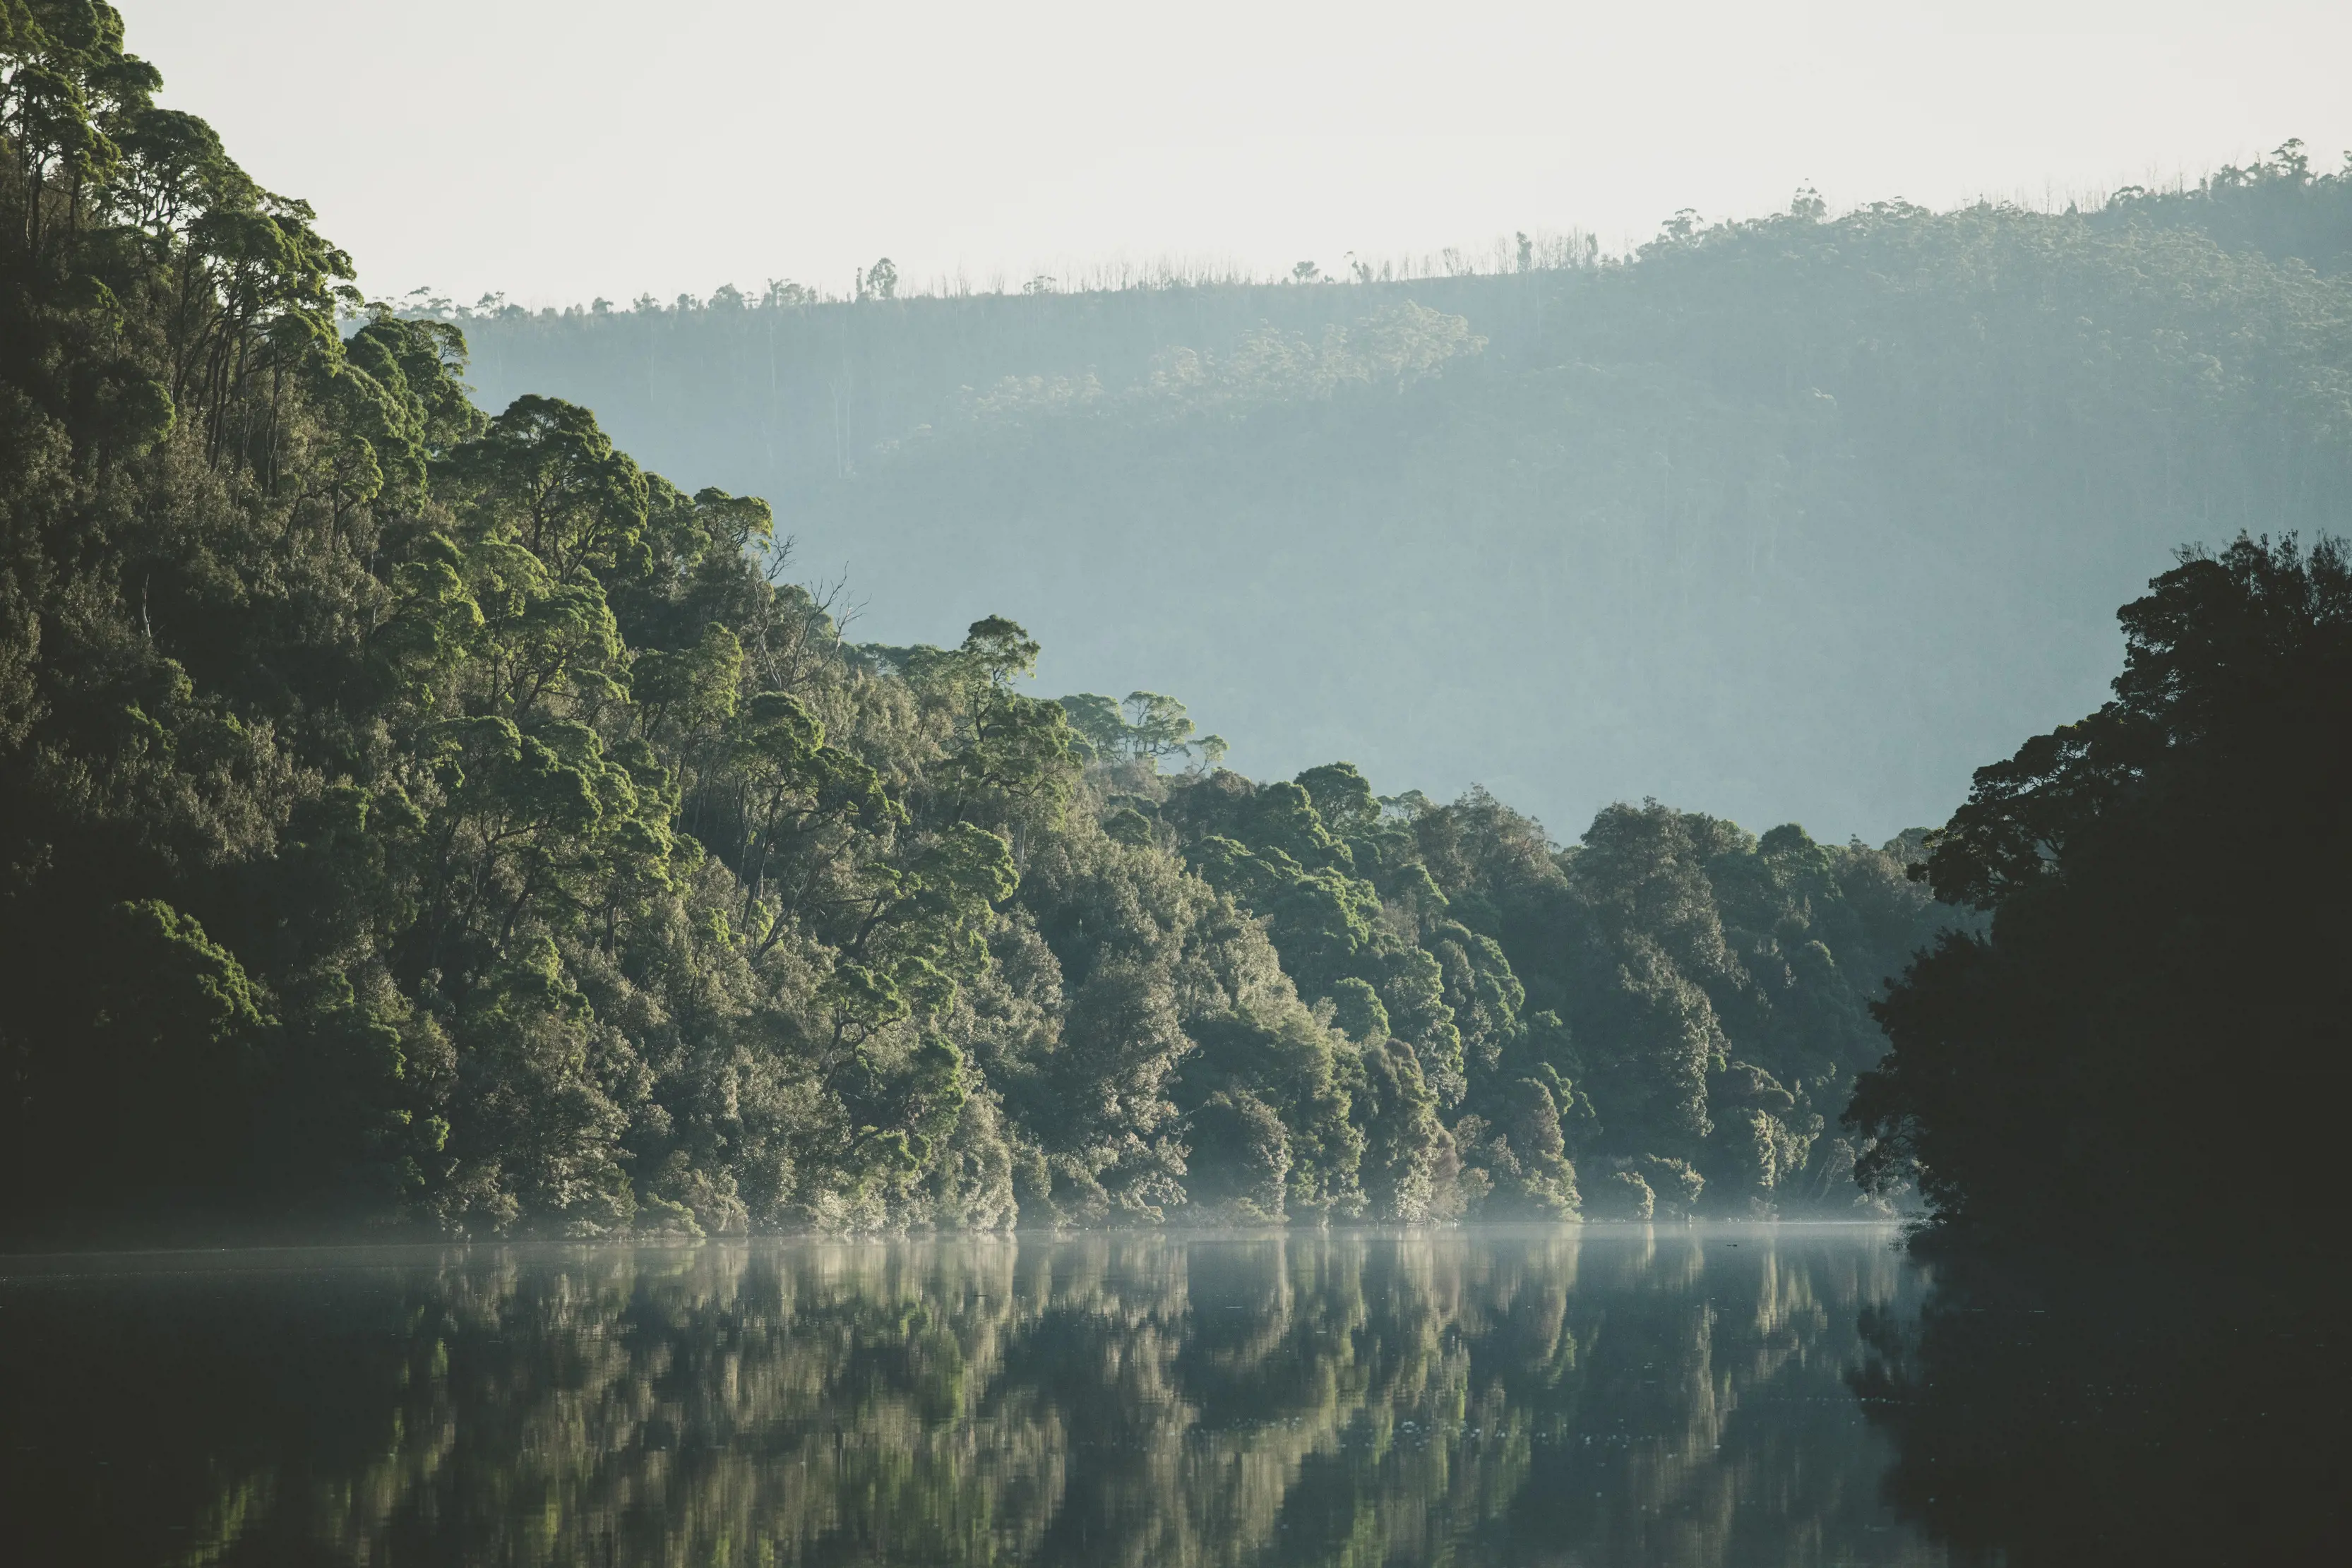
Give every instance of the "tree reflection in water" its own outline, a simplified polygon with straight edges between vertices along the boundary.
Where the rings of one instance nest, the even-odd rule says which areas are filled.
[[[2306,1276],[2263,1281],[2211,1275],[2195,1266],[2124,1270],[2006,1270],[1948,1262],[1916,1315],[1874,1309],[1864,1326],[1876,1354],[1851,1381],[1899,1451],[1886,1490],[1904,1515],[1958,1549],[1958,1555],[2018,1564],[2322,1563],[2352,1557],[2346,1504],[2344,1415],[2351,1390],[2340,1304],[2313,1294]]]
[[[1894,1516],[1881,1491],[1890,1456],[1847,1384],[1865,1375],[1864,1316],[1894,1332],[1915,1315],[1921,1278],[1882,1231],[1599,1228],[1517,1234],[1076,1239],[277,1254],[177,1264],[17,1265],[0,1280],[11,1448],[5,1525],[26,1561],[1097,1565],[1939,1562],[1943,1551]]]

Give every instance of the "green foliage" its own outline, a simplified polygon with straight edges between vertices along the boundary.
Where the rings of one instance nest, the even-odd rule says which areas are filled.
[[[1150,758],[1155,765],[1161,758],[1199,756],[1213,767],[1228,749],[1223,738],[1214,735],[1194,738],[1195,727],[1183,704],[1161,694],[1136,690],[1122,704],[1097,694],[1079,694],[1057,699],[1090,758],[1107,760]]]
[[[2100,228],[2179,227],[2201,230],[2233,246],[2255,249],[2276,260],[2297,259],[2326,274],[2339,275],[2352,269],[2352,158],[2335,172],[2315,172],[2302,141],[2292,138],[2269,154],[2244,166],[2226,165],[2194,186],[2176,191],[2151,191],[2133,185],[2119,191],[2094,220]]]
[[[1250,1092],[1221,1091],[1210,1096],[1187,1119],[1187,1136],[1198,1171],[1188,1183],[1188,1196],[1202,1215],[1248,1224],[1282,1219],[1292,1160],[1287,1128],[1271,1107]]]
[[[1990,913],[1988,931],[1946,936],[1875,1008],[1894,1049],[1856,1087],[1845,1121],[1864,1139],[1860,1173],[1873,1186],[1916,1177],[1947,1235],[2004,1248],[2162,1246],[2193,1234],[2203,1246],[2252,1245],[2311,1221],[2323,1203],[2328,1119],[2343,1088],[2347,914],[2329,890],[2352,858],[2343,803],[2352,781],[2352,565],[2340,540],[2312,547],[2242,537],[2218,555],[2192,549],[2120,613],[2127,650],[2114,699],[2080,722],[2027,741],[2010,759],[1979,769],[1968,800],[1935,835],[1922,873],[1942,897]],[[2258,1155],[2270,1176],[2255,1204],[2211,1162]]]
[[[1215,766],[1223,747],[1168,695],[1030,697],[1039,643],[1009,618],[975,621],[956,648],[853,646],[810,592],[779,580],[766,503],[644,471],[578,403],[526,394],[488,418],[473,407],[463,334],[371,306],[335,328],[350,263],[310,228],[308,209],[255,188],[198,120],[160,110],[110,9],[60,1],[9,10],[0,73],[0,1128],[12,1234],[196,1235],[358,1221],[475,1234],[1366,1220],[1576,1214],[1579,1160],[1649,1172],[1668,1212],[1853,1203],[1815,1107],[1874,1055],[1862,1008],[1935,917],[1891,856],[1646,806],[1611,808],[1572,850],[1487,796],[1382,798],[1344,761],[1262,785]],[[1318,340],[1269,329],[1226,361],[1174,368],[1152,396],[1175,419],[1301,396],[1395,395],[1478,350],[1456,319],[1410,310]]]

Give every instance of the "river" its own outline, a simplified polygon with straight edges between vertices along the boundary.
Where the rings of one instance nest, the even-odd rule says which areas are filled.
[[[1373,1234],[371,1248],[0,1260],[0,1368],[7,1386],[6,1557],[23,1563],[1227,1565],[1921,1563],[2042,1556],[2036,1524],[2017,1505],[2034,1482],[1983,1476],[1978,1501],[1942,1449],[1979,1419],[2014,1462],[2035,1451],[1986,1378],[1968,1372],[1962,1415],[1950,1413],[1949,1326],[2047,1324],[2048,1307],[1953,1303],[1888,1228],[1755,1225]],[[1998,1364],[2042,1365],[1996,1333]]]

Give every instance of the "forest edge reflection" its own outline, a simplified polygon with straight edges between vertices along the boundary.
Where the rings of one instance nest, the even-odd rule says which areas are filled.
[[[2155,1264],[2003,1267],[1965,1254],[1939,1259],[1917,1315],[1906,1320],[1874,1307],[1862,1326],[1873,1356],[1850,1380],[1874,1423],[1894,1439],[1898,1459],[1886,1479],[1886,1495],[1906,1518],[1963,1551],[2018,1564],[2111,1563],[2284,1563],[2338,1560],[2348,1539],[2341,1429],[2351,1390],[2340,1301],[2311,1288],[2307,1260],[2274,1260],[2259,1274],[2187,1252]]]
[[[1748,1562],[1811,1538],[1872,1563],[1941,1560],[1890,1517],[1877,1492],[1888,1458],[1840,1380],[1862,1364],[1864,1312],[1913,1312],[1920,1281],[1884,1228],[1621,1227],[1465,1232],[719,1245],[686,1248],[488,1247],[16,1262],[0,1279],[10,1333],[13,1518],[29,1545],[89,1561],[1136,1563],[1552,1562],[1565,1550],[1614,1562]]]
[[[2343,1405],[2342,1350],[2313,1309],[2239,1281],[2023,1279],[1973,1264],[1906,1259],[1894,1228],[1616,1226],[1410,1233],[1244,1234],[648,1246],[419,1247],[15,1260],[0,1266],[0,1349],[10,1390],[6,1531],[33,1561],[236,1563],[290,1561],[1197,1563],[2309,1561],[2341,1534],[2325,1428]]]

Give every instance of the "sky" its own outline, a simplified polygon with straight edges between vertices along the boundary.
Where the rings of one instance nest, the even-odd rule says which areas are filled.
[[[842,294],[858,268],[887,254],[909,287],[1002,287],[1044,273],[1071,282],[1162,266],[1265,274],[1462,249],[1475,258],[1511,232],[1591,234],[1609,250],[1644,241],[1677,208],[1719,219],[1778,211],[1806,183],[1839,209],[1896,197],[1940,207],[1985,196],[2042,204],[2199,174],[2300,137],[2326,168],[2352,146],[2352,5],[2341,0],[2017,0],[1590,5],[1572,0],[1129,3],[1054,0],[818,5],[734,0],[120,0],[132,48],[163,70],[166,103],[203,114],[265,186],[311,201],[376,298],[425,287],[465,301],[494,290],[533,307],[794,281]]]

